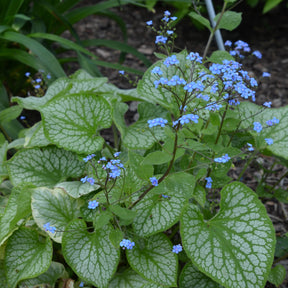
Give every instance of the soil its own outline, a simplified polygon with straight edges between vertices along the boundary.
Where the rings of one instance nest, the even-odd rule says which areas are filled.
[[[240,39],[250,44],[251,50],[259,50],[263,56],[261,60],[254,57],[247,58],[242,62],[245,68],[257,78],[261,77],[263,72],[269,72],[272,77],[262,79],[257,91],[257,104],[261,105],[266,101],[271,101],[274,109],[288,104],[288,39],[287,4],[283,2],[276,8],[263,16],[260,7],[252,9],[243,2],[233,10],[242,12],[243,19],[241,24],[234,32],[222,31],[223,41],[230,40],[234,42]],[[159,23],[165,10],[169,10],[173,13],[173,7],[159,4],[155,8],[155,14],[144,8],[131,5],[115,8],[111,10],[122,18],[126,24],[127,30],[127,43],[142,53],[153,63],[157,60],[153,53],[157,50],[154,32],[148,30],[145,22],[152,19],[154,23]],[[121,30],[116,22],[104,16],[92,15],[81,21],[74,26],[81,40],[90,39],[105,39],[123,41]],[[203,53],[209,35],[207,31],[198,29],[189,18],[185,18],[176,25],[178,37],[175,42],[175,51],[179,51],[186,47],[188,51]],[[262,199],[273,222],[278,237],[287,232],[288,228],[288,206],[273,199]],[[243,182],[254,188],[265,170],[273,165],[274,159],[270,157],[260,156],[243,177]],[[132,84],[124,78],[119,75],[118,71],[109,68],[99,67],[103,76],[108,77],[109,81],[121,88],[133,88]],[[116,64],[119,59],[120,52],[109,48],[99,46],[90,49],[101,60]],[[146,68],[142,62],[131,54],[127,54],[123,65],[137,69],[144,72]],[[287,172],[287,168],[277,164],[273,168],[274,172],[273,176],[269,176],[266,181],[272,185]],[[129,116],[133,122],[135,114],[135,103],[131,103]],[[66,66],[67,73],[72,73],[79,68],[76,64]],[[288,178],[284,176],[280,184],[283,189],[288,189]],[[230,176],[237,178],[241,169],[241,165],[232,171]],[[96,4],[93,0],[81,1],[81,6]],[[278,262],[288,269],[288,259]],[[215,43],[213,43],[209,53],[216,49]],[[280,287],[288,287],[287,279]],[[70,34],[65,32],[64,37],[71,38]],[[268,283],[266,287],[277,287]],[[259,170],[260,161],[264,167]],[[131,75],[131,79],[135,80],[135,76]]]

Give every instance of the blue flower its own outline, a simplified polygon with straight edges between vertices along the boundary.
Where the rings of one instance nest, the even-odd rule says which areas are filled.
[[[81,281],[79,285],[79,287],[84,287],[84,282]]]
[[[158,186],[158,181],[156,177],[151,177],[150,179],[152,186]]]
[[[262,129],[262,127],[261,123],[257,122],[255,122],[253,123],[254,127],[253,129],[257,132],[260,133]]]
[[[36,89],[40,89],[41,87],[41,85],[35,85],[34,88]]]
[[[47,79],[51,79],[51,75],[48,73],[46,76]]]
[[[123,239],[120,243],[120,247],[123,247],[123,249],[127,248],[129,250],[133,249],[133,248],[135,245],[135,243],[127,239]]]
[[[171,15],[170,11],[166,10],[164,13],[164,16],[169,17]]]
[[[116,158],[117,156],[118,158],[121,153],[122,152],[115,152],[113,156]],[[105,159],[106,161],[106,158]]]
[[[229,161],[231,158],[227,155],[229,154],[227,154],[223,155],[223,156],[219,158],[215,158],[214,161],[220,163],[225,163]]]
[[[99,205],[99,203],[95,200],[91,200],[93,201],[89,201],[88,204],[88,209],[94,209],[92,210],[96,209]]]
[[[84,160],[82,161],[87,162],[90,160],[94,157],[95,157],[95,154],[91,154],[86,157],[82,159]]]
[[[179,60],[177,59],[176,55],[172,55],[172,56],[166,58],[164,62],[162,63],[168,67],[171,65],[178,64],[179,64]]]
[[[199,53],[190,52],[190,53],[186,58],[186,59],[191,61],[195,61],[199,63],[202,63],[203,58],[199,55]]]
[[[273,126],[277,124],[279,124],[280,121],[278,121],[280,120],[275,117],[274,117],[271,119],[266,121],[266,124],[269,126]]]
[[[156,66],[151,70],[151,74],[155,74],[162,75],[163,73],[160,68],[161,67]]]
[[[22,116],[24,115],[20,116],[20,120],[25,120],[26,118],[26,116]]]
[[[273,143],[273,139],[269,138],[266,138],[264,139],[268,145],[272,145]]]
[[[255,52],[251,53],[259,59],[263,58],[262,57],[262,55],[260,51],[253,51]]]
[[[168,30],[166,31],[168,35],[170,35],[174,33],[174,31],[172,30]]]
[[[185,125],[183,124],[188,123],[191,121],[195,122],[193,123],[198,123],[199,116],[194,114],[186,114],[188,115],[184,115],[177,120],[179,122],[180,122],[181,125]]]
[[[253,150],[254,152],[254,149],[252,145],[253,144],[247,143],[248,147],[248,151],[252,152]]]
[[[124,75],[125,71],[123,70],[118,71],[119,74]]]
[[[145,23],[149,26],[153,25],[153,24],[152,20],[148,21]]]
[[[30,72],[26,72],[25,75],[27,77],[29,77],[31,73]]]
[[[205,187],[209,189],[213,188],[212,187],[212,183],[213,181],[211,177],[206,177],[205,179],[207,182]]]
[[[95,181],[92,177],[90,177],[85,180],[92,185],[94,185]]]
[[[165,199],[170,198],[170,196],[162,194],[161,197]]]
[[[271,74],[267,72],[263,72],[262,77],[271,77]]]
[[[86,175],[85,177],[80,179],[81,182],[84,183],[87,181],[88,177]]]
[[[169,18],[173,21],[177,20],[177,18],[178,17],[174,16]]]
[[[42,79],[38,78],[36,79],[35,80],[36,83],[41,83],[42,81]]]
[[[161,43],[165,44],[168,38],[161,35],[157,35],[159,36],[156,36],[155,44],[156,42],[156,44]]]
[[[268,108],[272,108],[271,107],[272,102],[266,102],[262,105]]]
[[[50,227],[50,222],[47,222],[47,223],[43,225],[43,226],[46,232],[47,231],[48,231],[52,233],[55,233],[56,229],[55,227],[51,226]]]
[[[161,118],[154,118],[156,119],[148,120],[147,123],[149,124],[149,128],[151,128],[157,126],[165,127],[165,124],[169,123],[168,122],[168,120]]]
[[[176,245],[174,245],[172,251],[172,252],[177,254],[183,250],[182,245],[180,244]]]
[[[232,46],[232,42],[229,40],[228,40],[223,44],[226,46],[231,47]]]

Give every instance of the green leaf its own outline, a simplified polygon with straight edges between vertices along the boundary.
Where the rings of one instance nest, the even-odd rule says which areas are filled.
[[[160,285],[169,287],[176,286],[178,265],[177,256],[176,254],[172,253],[172,244],[166,236],[162,234],[158,234],[148,238],[146,242],[136,243],[132,250],[126,250],[127,259],[132,269],[138,273],[144,278]]]
[[[197,202],[198,202],[203,208],[206,202],[206,194],[205,190],[202,186],[198,185],[196,185],[194,192],[194,197]]]
[[[66,193],[72,197],[73,198],[79,198],[84,195],[88,194],[93,191],[97,190],[100,186],[96,184],[92,185],[90,183],[86,182],[87,183],[83,183],[80,181],[68,181],[70,182],[65,182],[59,183],[54,187],[58,187],[64,189]]]
[[[134,211],[132,211],[129,209],[115,205],[111,205],[110,207],[109,205],[109,210],[116,215],[121,219],[128,220],[133,220],[136,216],[137,213]]]
[[[104,143],[104,139],[100,136],[98,131],[104,128],[109,128],[112,121],[110,104],[103,98],[88,93],[86,94],[61,96],[53,99],[43,107],[41,111],[43,120],[44,132],[48,139],[60,147],[80,153],[85,154],[90,154],[101,149]]]
[[[172,159],[172,155],[167,153],[163,151],[156,151],[148,154],[144,159],[142,163],[144,165],[160,165],[168,162]]]
[[[221,19],[219,24],[218,29],[225,29],[231,31],[238,27],[240,24],[242,20],[242,13],[231,11],[225,11]],[[214,20],[217,24],[217,22],[220,16],[220,14],[217,14]]]
[[[22,186],[18,187],[14,187],[8,201],[7,205],[3,214],[0,219],[0,247],[8,237],[18,228],[17,223],[22,219],[28,216],[31,212],[31,195],[32,189],[27,186]]]
[[[234,182],[222,188],[221,195],[220,210],[214,217],[208,220],[204,220],[202,214],[197,206],[191,205],[183,212],[181,222],[180,231],[184,248],[187,254],[197,268],[215,281],[226,287],[232,288],[244,287],[263,288],[268,277],[273,260],[275,244],[275,234],[273,226],[268,216],[265,208],[253,191],[243,184],[238,182]]]
[[[262,130],[260,134],[261,137],[258,141],[257,148],[260,148],[264,154],[271,155],[271,153],[276,156],[288,159],[288,151],[287,147],[288,137],[288,106],[278,108],[264,109],[261,107],[249,102],[242,102],[238,107],[239,109],[240,117],[247,119],[243,122],[241,127],[245,129],[248,128],[253,129],[253,122],[260,122],[265,128],[266,124],[266,121],[271,119],[275,117],[280,120],[279,124],[272,127],[268,127]],[[263,138],[271,138],[274,140],[273,144],[267,147],[266,143]]]
[[[18,282],[21,280],[32,278],[37,276],[45,272],[49,267],[51,263],[52,257],[52,244],[49,237],[45,238],[39,236],[37,232],[28,228],[24,227],[14,232],[14,233],[9,239],[5,251],[5,266],[8,284],[10,288],[15,288]]]
[[[267,0],[264,6],[263,10],[263,14],[268,12],[282,2],[282,0]]]
[[[118,265],[120,254],[119,248],[117,249],[113,246],[109,239],[109,235],[113,231],[112,227],[108,225],[100,229],[95,232],[89,233],[85,223],[83,220],[73,220],[67,227],[62,239],[63,254],[66,261],[74,271],[81,279],[90,283],[96,286],[106,287],[116,270]]]
[[[25,137],[24,148],[28,148],[43,147],[47,146],[52,143],[45,137],[44,132],[43,126],[41,121],[25,131]]]
[[[174,94],[170,91],[164,87],[159,86],[156,90],[155,86],[154,81],[159,80],[159,76],[151,72],[154,67],[159,66],[163,74],[160,76],[165,78],[170,79],[175,75],[177,75],[182,78],[189,78],[193,68],[195,73],[199,71],[199,66],[195,64],[191,61],[187,61],[186,57],[188,52],[184,50],[184,51],[180,53],[175,55],[179,61],[179,64],[175,65],[172,65],[168,68],[163,64],[164,60],[158,61],[149,68],[144,74],[143,78],[138,83],[137,90],[141,97],[148,102],[160,105],[168,110],[175,115],[179,114],[179,107],[176,100],[175,95],[176,93],[180,99],[183,99],[184,95],[182,87],[173,87]],[[160,116],[155,113],[153,119]],[[178,67],[181,67],[181,73]]]
[[[124,233],[122,231],[118,230],[113,230],[109,235],[109,239],[115,248],[118,248],[120,243],[124,237]]]
[[[287,273],[285,267],[282,265],[278,265],[271,269],[270,273],[268,277],[268,281],[278,287],[282,284],[285,279]]]
[[[179,280],[179,288],[189,288],[193,287],[202,288],[218,288],[223,287],[201,272],[190,262],[186,264],[181,272]]]
[[[143,179],[148,181],[150,177],[154,176],[153,175],[153,172],[154,170],[152,165],[142,165],[142,164],[144,157],[141,156],[141,155],[134,153],[131,151],[130,150],[128,155],[129,159],[129,164],[134,170],[138,178]]]
[[[0,178],[1,180],[2,178],[1,183],[3,179],[7,178],[8,174],[8,172],[6,166],[7,154],[8,142],[6,141],[1,145],[0,150]]]
[[[168,111],[163,109],[161,106],[157,106],[149,103],[142,103],[138,105],[139,120],[128,127],[127,128],[124,135],[122,135],[123,139],[123,144],[129,149],[147,149],[153,146],[157,139],[159,141],[164,139],[165,135],[164,130],[166,128],[158,127],[148,128],[147,120],[153,119],[157,116],[158,117],[168,118]]]
[[[224,51],[217,50],[219,51],[215,51],[210,55],[212,56],[208,57],[208,60],[213,63],[223,64],[223,60],[235,60],[233,56],[232,56],[228,53],[230,52]]]
[[[77,204],[76,200],[72,198],[61,189],[60,188],[56,188],[52,190],[45,187],[36,188],[33,192],[31,205],[33,217],[38,226],[44,231],[43,225],[49,222],[51,227],[52,226],[56,228],[56,232],[52,233],[48,231],[47,232],[52,239],[56,242],[61,243],[61,242],[66,225],[72,220],[80,216],[80,212],[77,208]]]
[[[67,276],[66,273],[64,265],[60,263],[51,261],[53,262],[51,264],[47,271],[35,278],[22,281],[19,285],[19,288],[23,288],[34,287],[37,285],[46,284],[50,285],[53,287],[56,282],[60,277],[67,278],[68,278],[68,274]]]
[[[130,268],[129,268],[124,271],[115,274],[115,275],[109,284],[108,288],[145,288],[148,287],[144,285],[151,283],[144,279],[138,274]]]
[[[7,281],[5,273],[4,264],[4,259],[3,261],[0,257],[0,284],[2,288],[8,288]]]
[[[23,109],[23,108],[17,105],[18,106],[12,106],[1,111],[0,112],[0,120],[1,126],[4,122],[5,123],[9,122],[17,118],[21,113]]]
[[[181,213],[187,201],[185,197],[181,193],[181,187],[177,186],[177,181],[174,186],[169,183],[163,182],[159,186],[153,189],[153,193],[148,194],[145,198],[136,205],[133,210],[137,212],[137,215],[133,223],[134,232],[141,236],[147,236],[155,234],[164,231],[168,229],[172,226],[179,221]],[[161,195],[163,194],[170,197],[168,198],[163,198]],[[155,193],[160,193],[156,196]]]
[[[56,57],[48,50],[42,45],[38,42],[28,37],[23,34],[14,32],[15,31],[5,31],[0,37],[0,38],[21,44],[30,49],[33,54],[36,55],[40,63],[43,65],[46,72],[49,72],[56,77],[61,77],[65,76],[65,73],[58,61]]]
[[[101,229],[102,228],[106,225],[113,219],[113,215],[110,211],[106,210],[105,211],[101,211],[101,213],[95,213],[95,216],[93,220],[94,224],[94,229],[97,230]],[[109,236],[110,238],[110,233]]]
[[[188,15],[192,18],[196,20],[207,28],[210,30],[208,31],[212,31],[212,30],[209,20],[204,17],[200,15],[195,12],[190,12]]]
[[[85,163],[79,161],[76,154],[54,147],[48,147],[41,149],[32,149],[22,150],[16,153],[7,163],[9,176],[14,186],[23,183],[31,183],[37,186],[42,186],[53,187],[58,183],[69,177],[78,177],[82,176],[85,168]]]

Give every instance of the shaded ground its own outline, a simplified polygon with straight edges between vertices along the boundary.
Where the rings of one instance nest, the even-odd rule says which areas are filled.
[[[234,10],[243,12],[243,20],[241,25],[233,32],[222,31],[223,39],[233,41],[242,40],[249,43],[253,50],[258,50],[262,53],[263,57],[260,61],[254,57],[245,59],[246,70],[254,74],[256,78],[261,77],[263,72],[271,72],[271,78],[263,78],[257,92],[257,103],[261,105],[266,101],[271,101],[274,108],[288,105],[288,26],[287,15],[288,9],[284,4],[264,16],[259,11],[248,8],[244,2]],[[157,60],[153,54],[156,49],[154,42],[155,34],[147,29],[145,22],[152,19],[154,23],[159,23],[164,11],[168,9],[173,13],[172,7],[157,6],[155,15],[145,9],[134,6],[125,6],[119,9],[112,9],[116,14],[122,17],[127,26],[128,44],[137,49],[153,62]],[[97,16],[90,16],[76,25],[75,27],[82,40],[89,39],[105,39],[122,41],[121,29],[117,25],[117,23],[105,17]],[[180,50],[186,47],[188,51],[203,53],[208,37],[208,31],[200,31],[193,25],[189,19],[185,19],[177,25],[177,33],[176,46]],[[288,218],[287,205],[272,199],[262,199],[274,224],[275,229],[278,236],[282,235],[288,231],[287,222]],[[274,161],[273,157],[260,157],[250,166],[242,181],[254,189],[266,169],[270,169]],[[121,88],[132,88],[131,84],[120,76],[118,72],[112,69],[100,67],[100,72],[114,84]],[[273,167],[274,174],[265,180],[271,185],[282,179],[279,186],[287,190],[288,182],[287,176],[282,178],[288,169],[278,164]],[[116,63],[121,52],[103,47],[96,47],[91,49],[101,60]],[[128,53],[123,65],[145,71],[145,65],[138,59]],[[231,176],[237,179],[242,168],[240,166],[231,171]],[[68,72],[72,73],[79,68],[75,65],[65,67]],[[131,112],[129,117],[133,118],[134,114],[135,103],[131,103],[130,108]],[[281,264],[288,268],[288,260],[283,260]],[[85,5],[93,4],[93,0],[80,3]],[[281,287],[288,287],[287,280]],[[214,43],[210,51],[216,48]],[[259,169],[260,163],[265,167]],[[268,283],[266,287],[274,287]]]

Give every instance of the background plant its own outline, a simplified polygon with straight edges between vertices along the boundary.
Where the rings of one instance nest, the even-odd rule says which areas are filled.
[[[161,287],[190,287],[196,285],[209,286],[242,287],[251,282],[256,287],[264,287],[268,278],[278,285],[283,279],[283,267],[279,266],[270,272],[274,254],[275,236],[271,221],[256,194],[244,184],[230,178],[227,173],[241,158],[249,162],[258,153],[275,156],[284,164],[287,158],[285,149],[287,108],[273,109],[268,101],[263,108],[242,99],[254,99],[253,86],[257,83],[235,62],[209,63],[198,54],[184,52],[164,56],[146,72],[135,90],[119,90],[103,78],[96,78],[81,70],[68,78],[60,78],[50,85],[44,97],[13,98],[22,108],[40,111],[42,120],[23,133],[23,137],[9,144],[5,142],[2,146],[2,178],[11,180],[2,183],[2,193],[10,197],[1,197],[6,206],[1,219],[1,249],[5,250],[1,262],[1,282],[12,287],[39,284],[49,280],[52,286],[57,279],[66,278],[62,255],[79,278],[70,274],[79,286],[92,284],[99,287],[129,287],[129,282],[140,286]],[[174,20],[166,11],[162,20],[163,28],[155,41],[165,50],[174,39],[170,24]],[[124,117],[129,100],[138,100],[139,121],[127,127]],[[112,126],[115,131],[114,146],[108,146],[100,132]],[[17,153],[6,163],[6,152],[17,148]],[[24,257],[26,251],[36,251],[28,257]],[[248,46],[242,43],[241,52]],[[217,195],[221,188],[221,202]],[[62,253],[57,254],[61,243]]]

